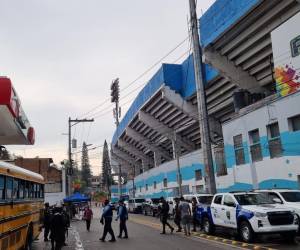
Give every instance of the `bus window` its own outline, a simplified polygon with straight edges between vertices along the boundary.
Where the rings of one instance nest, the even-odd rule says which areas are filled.
[[[11,177],[6,177],[6,199],[12,199],[13,195],[13,178]]]
[[[44,198],[44,186],[42,183],[40,186],[40,198]]]
[[[23,199],[24,197],[25,182],[24,180],[19,180],[19,199]]]
[[[27,181],[25,181],[24,195],[24,199],[30,198],[29,197],[29,182]]]
[[[36,186],[36,191],[35,198],[39,198],[40,189],[40,185],[39,184],[35,184]]]
[[[30,187],[29,185],[30,189],[30,198],[34,198],[34,185],[31,181],[30,183]]]
[[[18,196],[18,192],[19,186],[18,179],[15,179],[14,177],[13,182],[13,192],[12,196],[13,194],[13,199],[18,199],[19,197]]]
[[[0,175],[0,200],[6,199],[5,198],[5,187],[4,183],[5,185],[5,180],[4,176]]]

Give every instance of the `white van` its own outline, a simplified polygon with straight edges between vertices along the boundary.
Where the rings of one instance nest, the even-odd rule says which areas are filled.
[[[130,200],[129,198],[128,205],[128,212],[135,213],[141,213],[142,211],[143,204],[145,201],[145,199],[141,198],[131,198]]]

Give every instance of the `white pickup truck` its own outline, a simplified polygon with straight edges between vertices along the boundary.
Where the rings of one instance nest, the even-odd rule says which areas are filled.
[[[213,234],[216,227],[222,227],[227,229],[231,229],[237,232],[243,241],[250,242],[254,240],[257,234],[262,234],[279,233],[289,241],[294,241],[298,230],[298,217],[293,210],[267,199],[265,195],[252,192],[237,192],[235,193],[219,193],[215,195],[210,206],[198,206],[197,211],[198,219],[202,222],[202,226],[205,233],[209,234]]]
[[[271,189],[269,190],[255,190],[255,192],[263,193],[263,194],[267,195],[268,198],[278,204],[282,204],[294,210],[297,215],[299,220],[300,216],[300,192],[299,190],[281,189]],[[298,230],[298,234],[300,234],[300,230]]]

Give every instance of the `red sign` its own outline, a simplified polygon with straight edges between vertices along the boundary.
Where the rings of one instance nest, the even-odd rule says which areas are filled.
[[[19,117],[20,102],[12,86],[12,84],[9,78],[1,77],[0,78],[0,105],[6,105],[10,111],[12,115],[16,118]]]

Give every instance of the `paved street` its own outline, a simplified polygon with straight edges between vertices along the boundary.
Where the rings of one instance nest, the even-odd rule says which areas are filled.
[[[130,250],[128,249],[158,250],[163,249],[182,250],[189,246],[189,250],[204,249],[208,250],[221,249],[281,249],[285,250],[300,249],[300,245],[297,244],[293,245],[287,244],[278,237],[259,239],[255,245],[249,245],[238,242],[233,236],[219,233],[214,236],[207,236],[199,232],[194,234],[190,237],[185,237],[184,235],[176,233],[164,235],[160,235],[160,224],[158,219],[152,217],[140,215],[134,215],[130,214],[130,219],[128,223],[129,239],[119,239],[114,243],[106,242],[104,243],[99,241],[100,234],[102,234],[103,227],[99,224],[99,214],[95,208],[94,210],[95,217],[91,225],[91,232],[86,232],[84,221],[73,221],[69,232],[68,245],[62,249],[67,250],[72,249],[76,250],[115,249]],[[39,241],[34,242],[34,250],[50,250],[51,248],[50,243],[44,243],[41,236]],[[114,230],[116,235],[118,234],[118,222],[113,223]],[[108,236],[106,240],[110,240]]]

